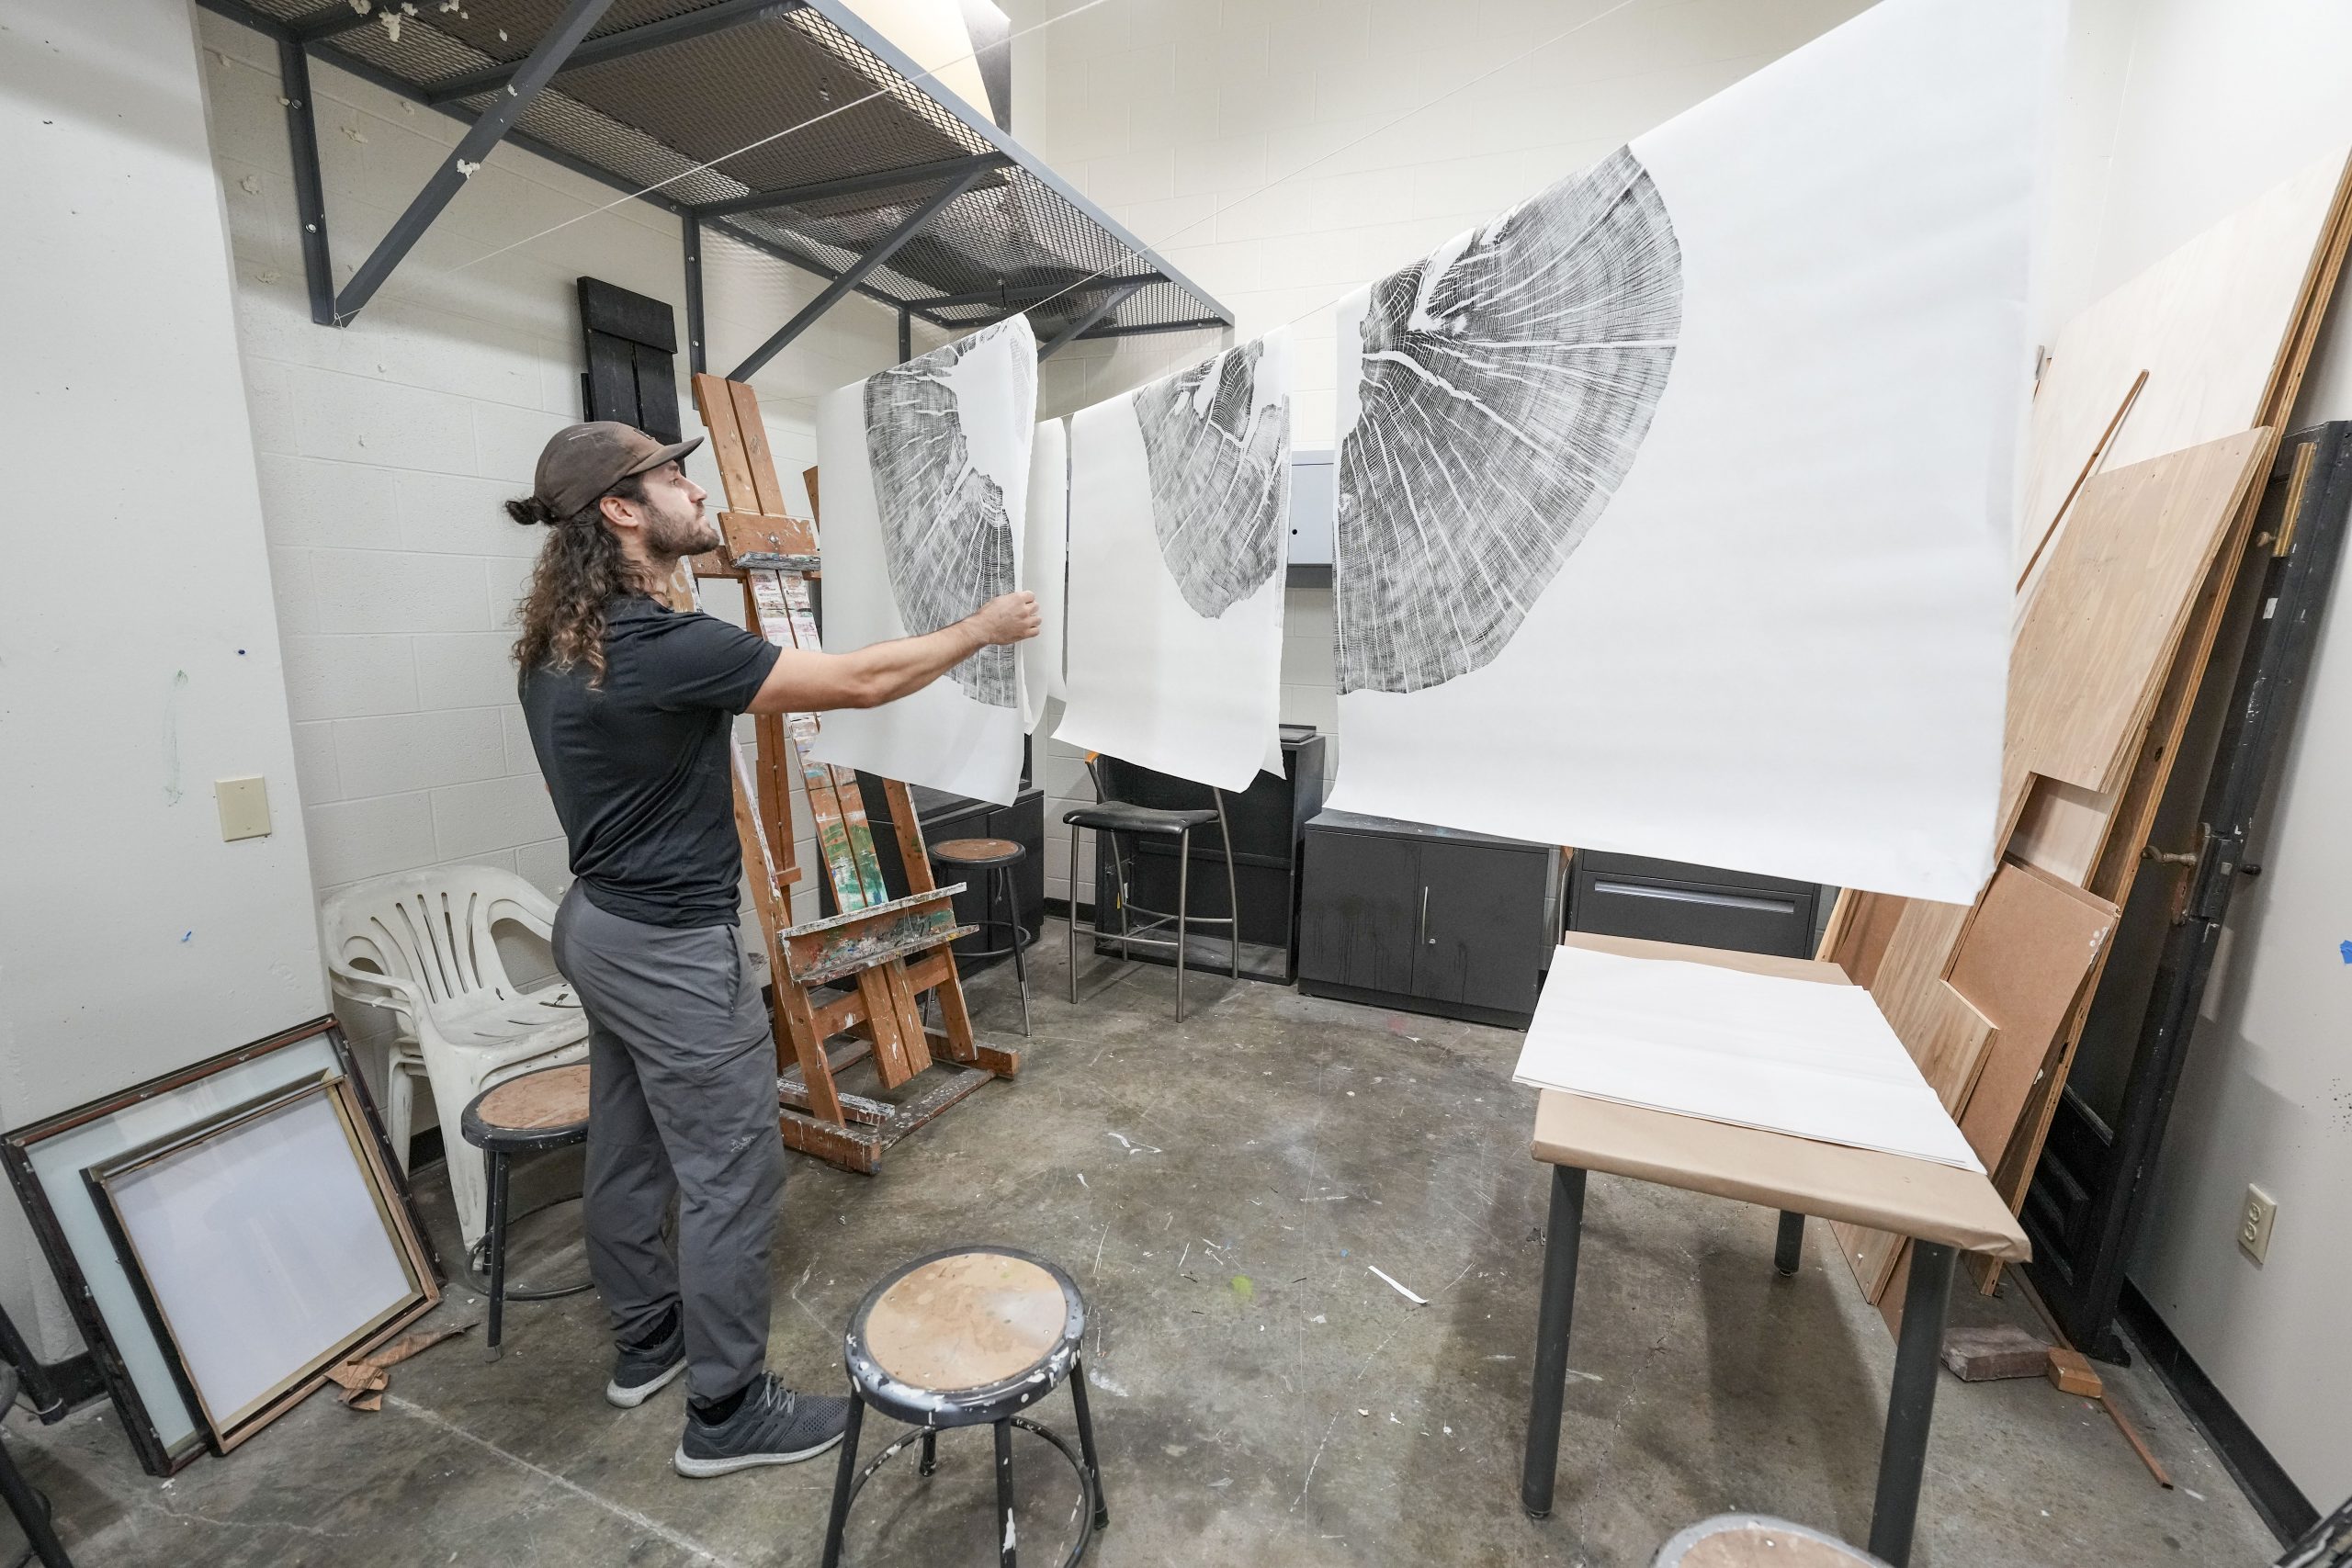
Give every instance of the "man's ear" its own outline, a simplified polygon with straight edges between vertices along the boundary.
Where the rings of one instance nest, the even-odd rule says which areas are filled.
[[[639,519],[634,515],[630,502],[622,497],[607,493],[599,499],[599,506],[602,515],[607,523],[621,528],[634,528],[639,525]]]

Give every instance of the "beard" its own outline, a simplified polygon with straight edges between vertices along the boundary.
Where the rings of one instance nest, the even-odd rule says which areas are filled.
[[[722,543],[718,528],[696,509],[681,503],[674,506],[648,504],[643,537],[648,552],[659,558],[672,560],[718,548]]]

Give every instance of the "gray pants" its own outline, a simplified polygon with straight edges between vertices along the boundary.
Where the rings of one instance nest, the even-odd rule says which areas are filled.
[[[557,966],[580,996],[590,1021],[592,1095],[583,1206],[590,1270],[621,1342],[641,1340],[675,1303],[682,1305],[691,1396],[714,1401],[741,1387],[764,1368],[772,1290],[770,1249],[785,1176],[771,1022],[730,925],[681,930],[632,921],[598,908],[575,885],[563,897],[551,940]],[[678,1199],[677,1256],[673,1262],[662,1233],[672,1198]]]

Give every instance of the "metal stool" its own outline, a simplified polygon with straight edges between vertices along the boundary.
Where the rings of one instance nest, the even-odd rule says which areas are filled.
[[[488,1280],[469,1280],[489,1298],[484,1359],[499,1359],[503,1303],[551,1300],[590,1290],[593,1280],[532,1290],[508,1290],[505,1283],[507,1235],[511,1222],[555,1205],[550,1202],[519,1216],[508,1213],[509,1165],[511,1157],[584,1143],[589,1133],[590,1066],[584,1062],[524,1073],[484,1089],[465,1107],[460,1122],[463,1138],[485,1154],[489,1191],[486,1233],[468,1258],[470,1271],[479,1270],[486,1255]]]
[[[1190,925],[1223,925],[1227,927],[1231,977],[1238,979],[1238,893],[1230,830],[1223,792],[1212,789],[1212,808],[1162,809],[1108,800],[1066,811],[1063,820],[1071,828],[1070,913],[1066,933],[1070,973],[1070,1002],[1078,1003],[1076,894],[1081,829],[1111,835],[1114,888],[1121,919],[1116,934],[1104,930],[1099,897],[1093,931],[1098,938],[1114,938],[1121,943],[1121,961],[1131,961],[1133,945],[1173,950],[1176,968],[1176,1021],[1184,1018],[1185,941]],[[1178,908],[1173,914],[1136,906],[1129,897],[1125,857],[1120,849],[1119,834],[1173,836],[1178,843]],[[1191,916],[1188,909],[1190,832],[1212,823],[1219,828],[1228,887],[1228,915],[1222,918]],[[1173,939],[1136,934],[1162,929],[1172,922],[1176,932]],[[1130,922],[1134,913],[1149,917],[1138,929]]]
[[[1781,1519],[1759,1515],[1722,1515],[1686,1529],[1668,1541],[1653,1562],[1652,1568],[1887,1568],[1881,1559],[1814,1529]]]
[[[1030,1033],[1029,998],[1023,949],[1031,933],[1018,922],[1019,908],[1012,869],[1027,857],[1026,847],[1004,839],[956,839],[931,846],[927,854],[935,866],[946,866],[961,872],[979,872],[984,879],[984,911],[978,922],[984,937],[992,928],[1008,928],[1012,934],[1009,946],[985,948],[966,955],[976,960],[1011,953],[1020,993],[1024,1037]],[[994,912],[1000,889],[1004,902],[1005,919],[996,919]]]
[[[1044,1438],[1072,1465],[1091,1518],[1062,1566],[1074,1568],[1108,1520],[1085,1389],[1083,1301],[1071,1278],[1050,1263],[1008,1247],[977,1247],[944,1250],[902,1267],[876,1285],[856,1309],[845,1337],[845,1361],[854,1393],[843,1437],[822,1559],[823,1568],[838,1568],[848,1512],[857,1493],[885,1463],[920,1438],[920,1474],[934,1472],[939,1429],[986,1425],[993,1427],[1001,1568],[1017,1568],[1011,1441],[1014,1427]],[[1080,1453],[1050,1430],[1016,1414],[1066,1381],[1071,1392]],[[895,1440],[861,1471],[856,1461],[863,1416],[866,1407],[921,1429]]]

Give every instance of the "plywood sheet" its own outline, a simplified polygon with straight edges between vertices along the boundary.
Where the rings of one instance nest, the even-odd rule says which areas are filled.
[[[2103,460],[2109,469],[2207,442],[2260,423],[2282,384],[2301,375],[2294,332],[2318,279],[2330,265],[2328,251],[2346,165],[2340,146],[2202,232],[2075,317],[2060,331],[2032,406],[2015,553],[2019,567],[2032,556],[2122,398],[2143,369],[2149,378]]]
[[[2020,622],[2010,665],[2007,757],[2028,772],[2096,791],[2112,788],[2131,764],[2137,730],[2171,661],[2192,601],[2243,502],[2267,461],[2270,432],[2257,428],[2098,475],[2086,483],[2031,591]]]
[[[2030,1089],[2041,1075],[2115,927],[2116,906],[2031,867],[2010,862],[1996,874],[1953,964],[1950,984],[1997,1028],[1998,1033],[1972,1089],[1960,1102],[1962,1130],[1988,1168],[1996,1168],[2025,1111]]]

